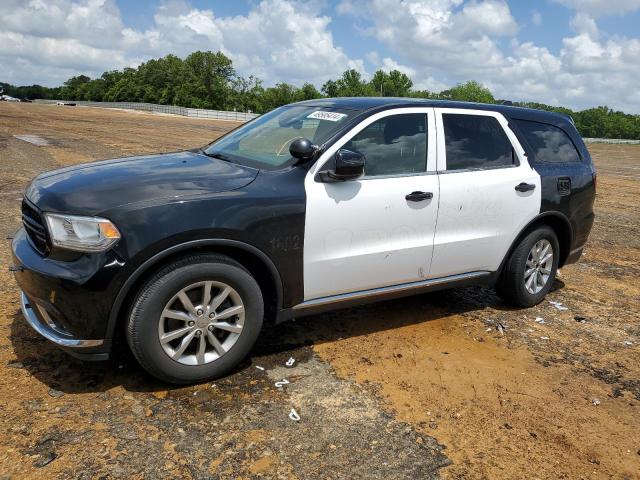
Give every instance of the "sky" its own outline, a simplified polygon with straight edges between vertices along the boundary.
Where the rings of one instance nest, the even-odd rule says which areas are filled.
[[[328,79],[335,78],[348,68],[357,68],[367,79],[379,68],[402,70],[412,78],[415,88],[439,91],[468,80],[476,80],[490,88],[496,98],[540,102],[580,109],[602,105],[632,113],[640,113],[640,0],[232,0],[0,0],[0,81],[19,85],[34,84],[57,86],[73,75],[86,74],[93,78],[108,70],[134,67],[147,60],[171,53],[183,57],[196,50],[222,51],[231,58],[239,75],[257,75],[268,86],[282,81],[299,85],[308,81],[319,87]]]

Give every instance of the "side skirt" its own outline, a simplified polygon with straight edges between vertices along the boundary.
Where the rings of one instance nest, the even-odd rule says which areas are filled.
[[[444,289],[479,284],[493,284],[497,277],[497,272],[478,271],[404,284],[378,288],[308,300],[291,308],[280,311],[276,323],[280,323],[293,318],[306,316],[343,308],[408,296]]]

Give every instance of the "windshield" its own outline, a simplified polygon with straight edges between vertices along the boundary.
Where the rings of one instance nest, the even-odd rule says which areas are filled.
[[[352,110],[305,106],[286,106],[278,108],[251,121],[211,144],[203,150],[205,154],[251,167],[270,170],[278,169],[294,162],[289,152],[289,146],[293,140],[303,137],[309,139],[312,143],[319,145],[329,138],[337,129],[356,113]]]

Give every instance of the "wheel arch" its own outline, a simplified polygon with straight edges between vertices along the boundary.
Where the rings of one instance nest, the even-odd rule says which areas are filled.
[[[117,326],[122,319],[122,314],[127,310],[140,287],[155,271],[176,258],[193,253],[217,253],[226,255],[242,264],[254,277],[261,288],[265,302],[265,318],[274,321],[282,308],[283,290],[281,277],[274,263],[263,251],[252,245],[240,241],[228,239],[201,239],[186,242],[175,245],[155,254],[138,266],[121,287],[115,299],[109,316],[106,337],[113,338],[116,334]]]
[[[551,211],[553,212],[545,212],[540,214],[531,220],[520,232],[513,241],[510,246],[500,265],[498,272],[501,273],[505,265],[512,253],[523,237],[537,227],[542,225],[546,225],[553,229],[557,236],[560,246],[560,254],[558,268],[562,267],[566,261],[569,255],[573,237],[573,231],[569,220],[565,215],[560,212]]]

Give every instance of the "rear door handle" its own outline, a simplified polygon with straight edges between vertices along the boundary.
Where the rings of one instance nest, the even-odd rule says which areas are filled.
[[[431,192],[415,191],[408,194],[404,198],[409,201],[421,201],[431,199],[433,198],[433,193]]]
[[[535,185],[523,182],[522,182],[516,186],[514,190],[521,192],[525,192],[530,191],[535,189]]]

